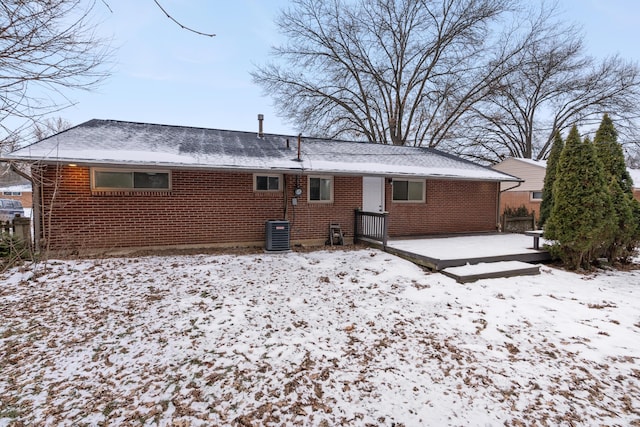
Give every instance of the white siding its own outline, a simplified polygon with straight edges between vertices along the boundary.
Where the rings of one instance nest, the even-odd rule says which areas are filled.
[[[536,162],[524,159],[508,158],[491,168],[525,180],[520,186],[507,191],[542,191],[546,169],[544,162]],[[507,182],[501,184],[501,189],[511,188],[516,184]]]

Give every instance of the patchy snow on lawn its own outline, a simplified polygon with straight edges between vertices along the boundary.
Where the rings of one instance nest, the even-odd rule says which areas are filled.
[[[374,250],[273,254],[167,256],[50,262],[45,272],[42,266],[12,269],[0,280],[0,425],[138,425],[183,426],[234,425],[374,426],[591,425],[640,425],[640,271],[606,272],[583,276],[543,266],[539,276],[483,280],[464,286],[441,274],[431,274],[402,259]]]

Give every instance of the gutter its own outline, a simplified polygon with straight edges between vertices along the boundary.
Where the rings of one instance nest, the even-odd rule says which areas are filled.
[[[244,172],[249,173],[264,172],[290,174],[316,173],[325,175],[346,176],[378,176],[387,178],[408,179],[422,179],[495,182],[510,182],[514,181],[523,182],[521,179],[498,171],[491,171],[506,177],[512,177],[512,180],[499,177],[481,176],[470,176],[447,174],[428,174],[427,170],[422,173],[406,173],[386,171],[374,171],[366,169],[359,170],[356,166],[353,170],[306,167],[304,161],[294,158],[291,166],[277,166],[273,167],[263,166],[244,166],[232,164],[226,165],[185,164],[166,162],[154,162],[156,163],[133,161],[107,160],[105,161],[85,160],[74,158],[41,158],[3,157],[0,161],[35,163],[57,165],[65,165],[72,164],[85,167],[96,167],[131,168],[135,167],[144,168],[155,168],[185,170],[204,170],[216,172]]]
[[[521,186],[525,181],[520,179],[513,187],[506,188],[506,189],[498,191],[501,193],[517,188]],[[506,181],[501,181],[504,182],[508,182]]]

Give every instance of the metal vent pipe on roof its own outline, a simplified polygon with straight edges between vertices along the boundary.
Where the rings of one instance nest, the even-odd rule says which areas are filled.
[[[261,138],[264,136],[263,127],[264,114],[258,114],[259,129],[258,130],[258,137]]]

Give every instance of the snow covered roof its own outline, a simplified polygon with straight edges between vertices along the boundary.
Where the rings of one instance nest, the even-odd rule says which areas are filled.
[[[259,138],[257,133],[94,119],[3,156],[5,160],[15,160],[98,165],[120,165],[177,168],[200,168],[220,170],[272,171],[277,172],[302,171],[306,173],[359,174],[399,177],[405,176],[496,181],[515,181],[519,179],[431,148],[397,146],[360,142],[330,140],[314,138],[302,138],[299,161],[298,157],[297,136],[267,134]]]
[[[512,159],[518,161],[543,168],[546,168],[547,163],[546,160],[535,160],[526,158],[522,158],[512,157]]]
[[[31,184],[22,184],[24,185],[3,186],[0,187],[0,192],[22,192],[20,193],[32,192],[32,188]]]

